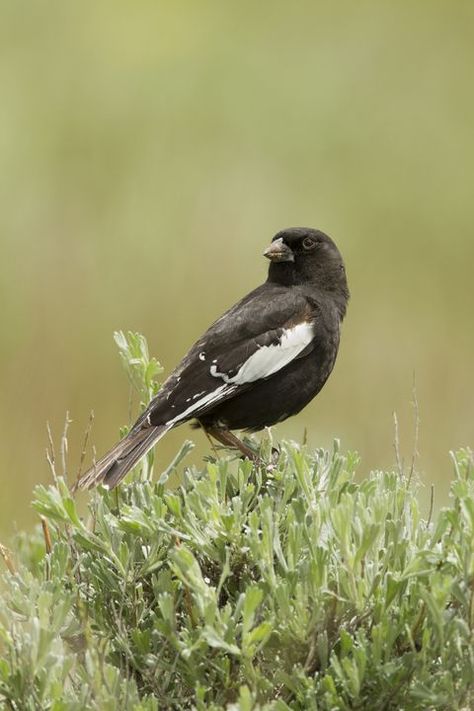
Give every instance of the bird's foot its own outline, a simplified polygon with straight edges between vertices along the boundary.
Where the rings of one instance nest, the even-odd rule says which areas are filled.
[[[269,472],[273,471],[277,466],[280,456],[280,450],[276,447],[271,447],[270,461],[267,461],[260,453],[256,451],[249,445],[241,440],[229,430],[219,428],[209,427],[205,430],[208,437],[212,437],[226,447],[236,449],[241,452],[241,459],[248,459],[257,465],[264,467]]]
[[[259,459],[259,455],[249,446],[241,440],[229,430],[215,427],[206,427],[206,433],[225,446],[228,447],[239,450],[242,454],[243,458],[247,458],[254,462]]]

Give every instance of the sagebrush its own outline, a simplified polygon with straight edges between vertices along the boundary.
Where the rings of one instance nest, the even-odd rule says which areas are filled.
[[[441,511],[436,522],[424,520],[419,511],[416,480],[400,471],[371,473],[361,484],[354,481],[357,455],[341,453],[338,443],[330,453],[283,441],[276,459],[269,436],[262,440],[260,466],[219,451],[200,467],[183,468],[182,460],[191,446],[187,444],[156,481],[150,480],[150,461],[115,492],[101,490],[90,495],[88,516],[81,516],[62,476],[51,487],[37,486],[33,506],[43,518],[43,528],[16,537],[11,554],[2,550],[9,567],[4,576],[0,615],[0,702],[9,709],[66,711],[120,709],[155,711],[159,709],[263,710],[306,709],[471,709],[474,704],[474,472],[472,451],[464,450],[455,454],[451,505]],[[146,343],[132,333],[118,342],[143,396],[157,392],[151,381],[160,370],[156,363],[148,367]],[[183,481],[178,490],[168,489],[167,478],[178,467]]]

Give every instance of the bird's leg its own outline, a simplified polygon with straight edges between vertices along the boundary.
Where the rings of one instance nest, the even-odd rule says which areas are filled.
[[[256,453],[229,430],[215,427],[207,427],[206,432],[219,442],[227,447],[236,448],[246,457],[252,461],[256,462],[260,459]]]
[[[204,432],[215,455],[216,459],[219,459],[219,454],[214,442],[208,429],[207,429],[203,427]]]

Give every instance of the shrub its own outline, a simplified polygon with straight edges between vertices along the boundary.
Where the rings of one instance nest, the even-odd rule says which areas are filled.
[[[10,569],[5,573],[0,611],[0,699],[10,710],[49,709],[56,711],[123,709],[273,710],[296,709],[470,709],[474,702],[474,470],[472,453],[467,450],[456,454],[451,506],[441,511],[436,524],[421,519],[413,478],[398,472],[373,472],[360,484],[354,482],[357,455],[341,453],[337,442],[332,452],[307,450],[305,446],[284,442],[275,461],[268,436],[261,445],[261,466],[227,456],[212,457],[200,468],[185,468],[179,490],[169,490],[166,480],[190,448],[188,443],[156,482],[141,480],[141,470],[117,490],[91,493],[88,516],[82,517],[62,477],[49,487],[37,486],[33,504],[43,519],[43,528],[17,538],[12,556],[2,550]],[[144,340],[135,361],[147,356]],[[131,335],[122,342],[122,354],[131,341]]]

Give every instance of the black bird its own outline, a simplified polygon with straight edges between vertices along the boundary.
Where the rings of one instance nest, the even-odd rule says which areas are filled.
[[[270,261],[267,281],[251,292],[219,318],[194,345],[166,381],[159,392],[125,437],[79,479],[76,488],[89,488],[101,482],[111,488],[115,487],[130,470],[169,429],[194,419],[213,437],[227,446],[237,447],[246,457],[255,458],[255,453],[235,436],[230,430],[256,431],[284,420],[300,411],[321,389],[332,371],[338,350],[341,323],[345,315],[349,294],[343,259],[334,242],[323,232],[309,228],[290,228],[277,233],[264,254]]]

